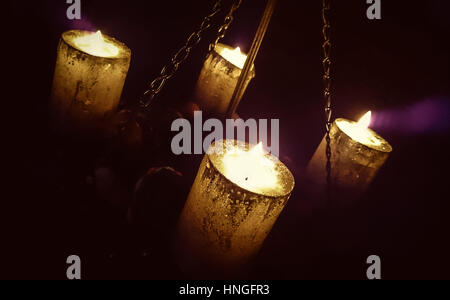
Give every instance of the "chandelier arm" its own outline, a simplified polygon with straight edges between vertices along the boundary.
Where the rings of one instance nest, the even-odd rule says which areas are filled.
[[[240,99],[244,92],[245,88],[245,82],[249,75],[252,69],[257,56],[267,31],[272,17],[276,7],[277,0],[268,0],[267,4],[266,6],[255,36],[245,64],[240,76],[227,110],[227,114],[230,118],[235,113],[239,104]]]

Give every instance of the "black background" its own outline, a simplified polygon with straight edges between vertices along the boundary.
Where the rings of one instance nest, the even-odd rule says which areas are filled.
[[[382,1],[382,20],[370,21],[366,16],[365,0],[349,0],[332,3],[334,116],[356,119],[366,112],[406,111],[411,107],[426,100],[439,101],[439,113],[432,130],[399,130],[395,127],[376,128],[396,149],[366,195],[340,217],[306,216],[302,213],[302,190],[297,189],[268,239],[249,279],[365,279],[366,259],[370,254],[381,256],[383,277],[387,279],[422,279],[449,278],[449,237],[448,156],[449,77],[449,3],[443,0],[421,1]],[[5,180],[2,215],[1,278],[65,278],[67,255],[80,254],[83,264],[85,278],[141,278],[145,279],[186,278],[177,268],[169,254],[161,255],[157,250],[142,258],[141,244],[158,245],[156,236],[139,234],[125,226],[82,190],[59,191],[60,167],[48,115],[48,104],[58,39],[63,31],[74,28],[101,30],[127,44],[133,51],[132,62],[123,95],[124,104],[133,102],[197,26],[212,6],[211,1],[82,1],[83,21],[68,21],[66,15],[67,5],[64,0],[49,1],[9,1],[5,14],[7,23],[4,61],[7,67],[7,93],[4,97],[5,148],[13,151],[5,155]],[[321,64],[321,1],[280,1],[257,61],[257,75],[248,90],[238,112],[244,118],[279,118],[281,122],[280,140],[282,157],[298,180],[324,133]],[[222,15],[177,75],[166,87],[161,99],[168,102],[181,102],[190,98],[209,44],[213,39]],[[265,1],[245,0],[224,42],[248,51]],[[415,124],[426,116],[409,114],[403,121]],[[198,165],[193,165],[186,175],[185,184],[190,185]],[[71,173],[65,165],[63,174]],[[75,158],[73,164],[83,164]]]

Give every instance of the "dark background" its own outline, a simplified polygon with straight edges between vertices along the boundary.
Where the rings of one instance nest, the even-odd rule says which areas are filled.
[[[382,1],[382,20],[368,21],[365,0],[334,1],[332,12],[334,117],[357,119],[370,109],[375,113],[374,128],[393,145],[395,150],[365,196],[339,214],[331,216],[327,214],[309,215],[302,212],[302,190],[297,188],[264,247],[249,278],[263,279],[365,279],[367,256],[374,254],[381,256],[383,279],[449,279],[449,226],[448,167],[450,94],[449,81],[449,2],[444,0],[420,1]],[[161,245],[161,237],[147,230],[126,225],[117,210],[98,200],[94,193],[82,184],[97,165],[75,156],[70,161],[52,133],[48,115],[48,105],[58,40],[62,32],[69,29],[99,29],[127,44],[133,51],[132,62],[123,95],[123,105],[132,103],[194,30],[212,6],[212,1],[82,1],[83,21],[68,21],[66,15],[67,5],[64,0],[46,1],[10,1],[7,12],[7,43],[2,44],[9,54],[4,58],[8,71],[4,113],[6,124],[5,147],[12,152],[5,155],[5,184],[2,214],[2,248],[0,278],[65,278],[67,256],[78,253],[82,258],[84,278],[188,279],[177,267],[171,255]],[[280,140],[282,157],[299,182],[306,164],[324,135],[321,56],[321,1],[280,1],[256,63],[257,73],[238,110],[242,118],[279,118],[281,122]],[[165,88],[160,100],[171,103],[189,101],[209,44],[223,19],[221,15],[177,75]],[[245,0],[224,42],[248,50],[264,7],[264,1]],[[185,193],[193,180],[200,157],[185,171],[179,194]],[[144,167],[172,165],[171,160]],[[137,178],[120,175],[125,181],[136,182]],[[175,199],[162,197],[169,207]]]

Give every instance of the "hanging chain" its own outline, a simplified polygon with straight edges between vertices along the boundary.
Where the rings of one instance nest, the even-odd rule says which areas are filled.
[[[218,32],[218,36],[214,43],[215,44],[211,44],[209,49],[210,51],[214,50],[217,45],[220,41],[220,40],[224,38],[229,28],[234,20],[234,14],[240,7],[242,3],[242,0],[235,0],[229,12],[225,18],[224,24],[221,26]]]
[[[327,160],[326,165],[327,179],[326,177],[327,191],[327,196],[330,201],[331,195],[331,189],[332,181],[331,176],[332,168],[331,161],[332,157],[331,140],[331,136],[330,136],[332,124],[332,106],[331,83],[331,67],[332,63],[331,58],[331,51],[332,45],[330,37],[330,33],[331,27],[329,19],[329,15],[331,7],[331,0],[323,0],[322,19],[323,17],[323,34],[324,42],[322,47],[323,51],[324,58],[322,62],[323,65],[324,75],[323,74],[324,85],[325,111],[326,125],[326,158]]]
[[[151,82],[149,89],[145,91],[141,100],[140,99],[140,104],[143,109],[147,109],[156,97],[161,91],[167,82],[169,80],[175,75],[181,65],[189,56],[193,48],[199,44],[205,31],[211,27],[213,18],[222,10],[222,0],[217,0],[212,10],[203,20],[199,29],[190,35],[186,43],[173,57],[168,65],[164,66],[159,76]]]

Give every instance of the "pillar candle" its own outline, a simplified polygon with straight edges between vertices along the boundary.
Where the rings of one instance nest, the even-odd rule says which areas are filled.
[[[358,122],[345,119],[338,119],[333,123],[330,134],[332,155],[331,160],[331,169],[332,191],[334,196],[351,199],[358,196],[367,189],[380,169],[385,163],[393,149],[389,143],[374,131],[369,128],[371,117],[371,112],[369,112]],[[326,169],[327,158],[326,157],[326,139],[324,138],[307,167],[307,177],[313,182],[313,186],[320,190],[322,195],[325,195],[327,174]]]
[[[246,264],[259,250],[286,204],[294,187],[294,178],[286,166],[275,157],[265,153],[261,144],[255,147],[239,141],[227,140],[214,143],[203,160],[185,206],[179,222],[179,233],[183,245],[182,250],[198,268],[208,268],[224,270],[230,270]]]
[[[104,35],[99,31],[95,33],[76,30],[72,30],[62,34],[58,48],[56,65],[51,96],[51,106],[54,120],[59,129],[68,130],[96,131],[100,127],[100,123],[109,114],[115,112],[119,104],[124,84],[130,64],[131,52],[127,46],[111,37]]]
[[[247,59],[247,55],[241,52],[240,48],[234,49],[226,45],[219,43],[214,50],[209,53],[207,57],[198,80],[195,92],[195,100],[203,111],[207,114],[222,116],[226,115],[232,97],[243,68]],[[245,82],[245,89],[255,75],[254,67],[252,72]],[[243,92],[239,97],[239,101],[243,96]]]

